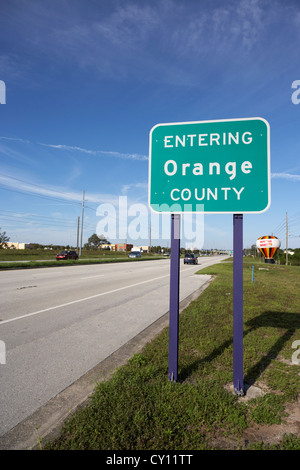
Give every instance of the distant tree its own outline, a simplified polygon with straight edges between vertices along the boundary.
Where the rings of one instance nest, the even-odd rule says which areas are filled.
[[[7,243],[10,239],[11,238],[7,236],[5,231],[3,232],[1,232],[1,227],[0,230],[0,248],[2,248],[8,245],[7,244]]]
[[[103,234],[99,236],[95,233],[88,238],[88,242],[85,244],[85,248],[90,249],[97,249],[100,245],[108,243],[106,239]]]

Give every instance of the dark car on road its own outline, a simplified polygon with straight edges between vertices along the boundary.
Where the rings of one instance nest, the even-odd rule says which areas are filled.
[[[186,253],[184,259],[184,264],[198,264],[198,260],[196,256],[194,255],[196,254],[190,253]]]
[[[58,254],[57,253],[56,259],[59,260],[76,259],[77,261],[78,257],[78,254],[75,252],[77,251],[65,250]]]
[[[131,258],[141,258],[141,253],[138,251],[133,251],[129,253],[128,257]]]

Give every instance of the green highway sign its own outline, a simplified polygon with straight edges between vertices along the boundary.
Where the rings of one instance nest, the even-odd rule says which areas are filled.
[[[177,213],[201,212],[206,213],[258,213],[266,211],[270,205],[270,128],[268,122],[262,118],[248,118],[207,121],[158,124],[151,129],[149,148],[149,205],[154,212]]]

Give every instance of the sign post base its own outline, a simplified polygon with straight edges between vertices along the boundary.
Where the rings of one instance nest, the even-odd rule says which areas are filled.
[[[171,253],[170,276],[170,300],[169,323],[169,380],[176,382],[178,378],[178,345],[179,323],[179,292],[180,270],[180,214],[171,214]]]

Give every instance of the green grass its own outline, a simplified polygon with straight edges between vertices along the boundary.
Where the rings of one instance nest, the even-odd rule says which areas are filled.
[[[143,260],[152,260],[166,258],[161,255],[150,254],[143,254],[141,258],[132,259],[128,258],[128,253],[122,252],[115,252],[96,250],[83,250],[81,257],[77,260],[56,260],[56,255],[59,250],[57,252],[46,250],[32,250],[28,249],[24,250],[4,250],[0,250],[0,269],[2,270],[16,268],[20,269],[43,267],[45,267],[79,265],[124,262],[133,262]]]
[[[179,379],[177,383],[168,381],[168,327],[124,366],[117,370],[111,379],[97,384],[88,405],[73,415],[65,425],[59,437],[54,441],[45,445],[44,449],[151,450],[206,450],[227,448],[238,449],[287,449],[300,450],[300,436],[291,434],[283,435],[281,441],[271,444],[260,440],[247,443],[242,434],[255,425],[265,427],[280,424],[285,418],[285,406],[296,402],[300,386],[300,365],[291,364],[292,342],[300,339],[300,309],[299,305],[300,271],[298,267],[270,266],[267,271],[258,269],[262,264],[255,265],[255,282],[251,283],[252,265],[244,262],[244,380],[246,384],[254,384],[263,388],[266,393],[261,397],[244,402],[224,389],[224,385],[232,383],[232,263],[226,263],[215,265],[200,272],[215,275],[215,279],[199,298],[191,303],[180,316],[179,351]]]
[[[40,248],[35,249],[26,249],[22,250],[10,249],[0,249],[0,261],[9,261],[32,260],[56,260],[56,255],[60,252],[64,250],[62,249],[45,250]],[[92,249],[88,250],[82,249],[82,258],[95,259],[95,258],[120,257],[126,257],[128,253],[124,252],[115,252],[107,250],[100,250]],[[78,251],[74,248],[69,248],[76,251]]]

